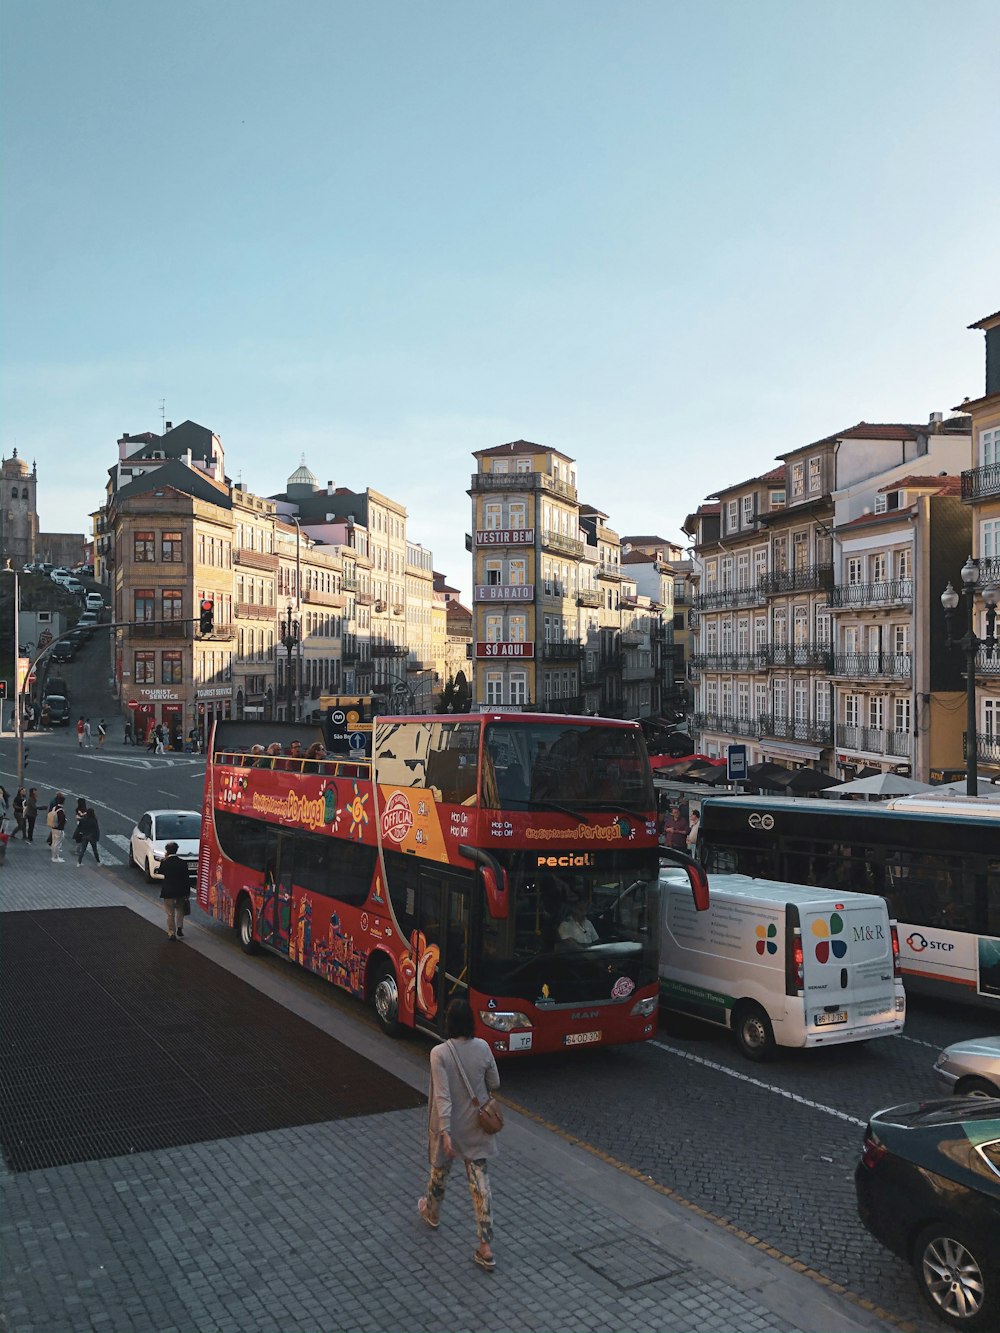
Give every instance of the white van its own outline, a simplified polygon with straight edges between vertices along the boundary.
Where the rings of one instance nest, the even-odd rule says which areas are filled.
[[[700,913],[695,910],[687,874],[673,867],[661,870],[661,1006],[730,1027],[741,1050],[750,1060],[770,1059],[776,1046],[809,1047],[869,1039],[901,1032],[905,1022],[905,996],[899,967],[897,934],[884,899],[877,896],[726,874],[711,875],[709,909]]]

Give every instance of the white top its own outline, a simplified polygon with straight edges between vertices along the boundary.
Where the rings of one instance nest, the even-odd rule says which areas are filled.
[[[584,947],[599,943],[599,936],[593,924],[586,918],[581,922],[571,917],[561,923],[558,930],[559,939],[568,942]]]

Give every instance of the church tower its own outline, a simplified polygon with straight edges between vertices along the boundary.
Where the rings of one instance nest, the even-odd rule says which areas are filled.
[[[19,569],[35,560],[39,527],[36,502],[37,466],[30,469],[14,448],[12,458],[0,460],[0,559],[10,558],[15,568]]]

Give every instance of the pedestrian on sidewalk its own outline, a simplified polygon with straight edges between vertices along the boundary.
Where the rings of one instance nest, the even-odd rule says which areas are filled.
[[[25,820],[26,793],[24,787],[19,787],[14,797],[12,806],[15,822],[15,828],[11,836],[16,837],[19,831],[24,842],[27,838]]]
[[[689,830],[686,837],[686,849],[689,855],[693,856],[696,855],[698,839],[700,827],[700,813],[696,809],[691,816]]]
[[[65,863],[60,853],[63,841],[66,822],[64,803],[65,798],[63,792],[57,792],[52,806],[47,817],[48,826],[51,833],[51,863]]]
[[[131,719],[127,716],[124,721],[123,744],[127,746],[133,746],[136,744],[133,733]]]
[[[164,901],[167,923],[167,934],[169,939],[183,938],[183,920],[189,910],[190,888],[190,873],[187,863],[177,856],[178,846],[177,842],[168,842],[165,848],[167,855],[161,863],[161,872],[164,880],[159,897]]]
[[[33,836],[38,807],[37,798],[37,788],[33,787],[28,790],[25,806],[25,819],[27,835],[27,841],[33,844]]]
[[[154,751],[156,744],[156,727],[151,723],[147,733],[146,750],[150,752]]]
[[[86,748],[92,748],[92,735],[91,724],[89,718],[85,718],[84,723],[84,739]]]
[[[499,1075],[493,1054],[486,1042],[473,1036],[473,1013],[466,999],[453,999],[446,1010],[445,1027],[448,1040],[433,1049],[430,1058],[430,1083],[428,1107],[428,1152],[431,1169],[426,1195],[418,1199],[418,1213],[430,1228],[437,1229],[449,1171],[456,1156],[463,1160],[475,1211],[479,1244],[472,1257],[475,1263],[489,1272],[496,1267],[492,1249],[493,1231],[488,1159],[498,1154],[497,1135],[485,1133],[480,1124],[478,1110],[499,1086]],[[467,1085],[471,1086],[476,1102],[469,1093]]]
[[[81,866],[87,846],[91,847],[95,861],[100,864],[100,859],[98,851],[98,840],[101,835],[95,810],[88,806],[78,824],[75,836],[78,843],[78,866]]]
[[[162,724],[158,724],[155,729],[155,748],[154,753],[160,755],[165,754],[165,749],[164,745],[165,737],[165,733]]]
[[[102,750],[104,747],[107,735],[107,727],[103,718],[99,721],[98,728],[98,748]]]
[[[77,727],[78,749],[82,749],[84,744],[85,726],[83,717],[81,716],[78,720]]]

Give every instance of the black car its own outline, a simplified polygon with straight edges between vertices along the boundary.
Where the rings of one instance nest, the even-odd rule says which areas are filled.
[[[872,1235],[913,1266],[923,1295],[938,1316],[955,1327],[973,1329],[1000,1326],[1000,1099],[974,1097],[945,1099],[890,1108],[872,1115],[866,1130],[862,1156],[854,1174],[860,1218]]]
[[[59,642],[51,649],[50,656],[50,660],[54,662],[68,662],[73,660],[76,650],[76,646],[72,641],[64,639]]]

